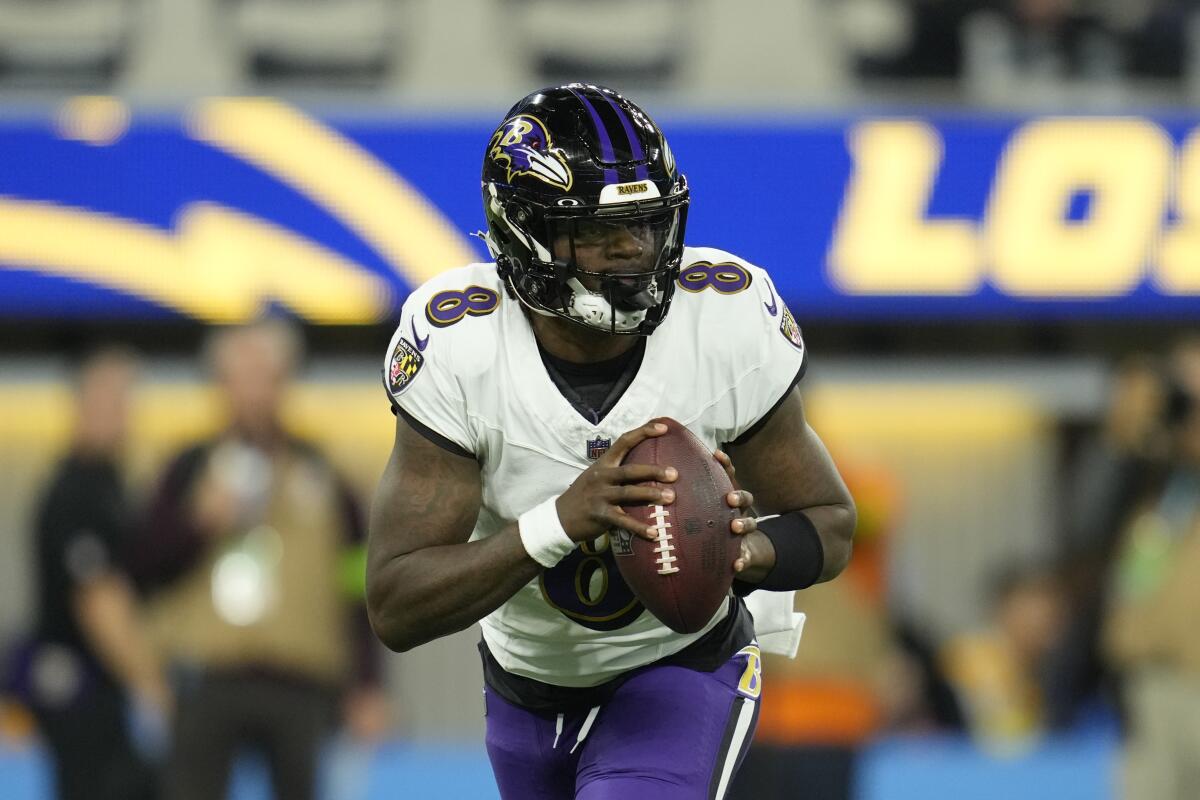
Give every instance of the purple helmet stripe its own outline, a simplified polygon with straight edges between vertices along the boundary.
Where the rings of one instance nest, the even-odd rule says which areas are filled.
[[[628,138],[634,161],[641,161],[646,158],[640,142],[636,135],[628,115],[611,97],[605,95],[606,100],[616,113]],[[648,178],[648,165],[642,164],[635,167],[635,180],[642,180]]]
[[[613,146],[607,130],[596,109],[588,99],[580,92],[572,88],[570,90],[581,102],[588,111],[597,131],[604,161],[611,163],[615,160]],[[616,168],[605,168],[604,172],[606,184],[619,182],[618,174]]]

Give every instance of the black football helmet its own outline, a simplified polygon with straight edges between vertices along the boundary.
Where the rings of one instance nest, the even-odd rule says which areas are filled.
[[[648,335],[663,321],[670,304],[680,267],[689,194],[685,177],[679,173],[663,133],[643,110],[613,90],[595,85],[575,83],[531,93],[511,108],[489,142],[482,169],[482,192],[488,231],[483,236],[508,287],[532,312],[553,315],[604,333]],[[624,250],[609,271],[588,270],[577,262],[577,251],[612,241],[615,234]]]

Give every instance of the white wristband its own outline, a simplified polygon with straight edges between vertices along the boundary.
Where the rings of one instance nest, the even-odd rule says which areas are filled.
[[[538,563],[547,569],[553,567],[576,548],[576,543],[568,537],[560,522],[556,506],[557,495],[550,498],[521,515],[518,520],[519,535],[528,554]]]

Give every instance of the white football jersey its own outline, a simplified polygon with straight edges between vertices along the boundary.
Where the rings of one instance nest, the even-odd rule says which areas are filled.
[[[482,475],[482,506],[471,540],[489,537],[550,496],[561,494],[617,436],[658,416],[672,416],[713,449],[738,439],[780,401],[805,366],[805,351],[799,328],[764,271],[720,250],[686,247],[678,285],[666,319],[648,339],[639,370],[627,389],[599,424],[592,424],[561,394],[544,367],[532,329],[520,302],[507,295],[493,263],[475,264],[442,273],[412,293],[404,305],[385,365],[385,382],[395,403],[419,422],[477,459]],[[727,613],[725,606],[702,631],[686,635],[673,632],[640,605],[619,575],[605,536],[585,544],[527,585],[481,622],[484,639],[499,664],[511,673],[562,686],[592,686],[676,652],[700,637]]]

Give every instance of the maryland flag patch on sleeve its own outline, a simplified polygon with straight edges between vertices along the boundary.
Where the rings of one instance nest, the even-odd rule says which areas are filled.
[[[407,388],[423,366],[424,360],[418,349],[404,338],[399,338],[390,358],[388,369],[388,386],[393,394],[399,394]]]
[[[804,351],[804,345],[801,330],[798,324],[789,309],[785,306],[782,311],[782,318],[780,326],[780,331],[784,337],[795,347],[799,350]]]

